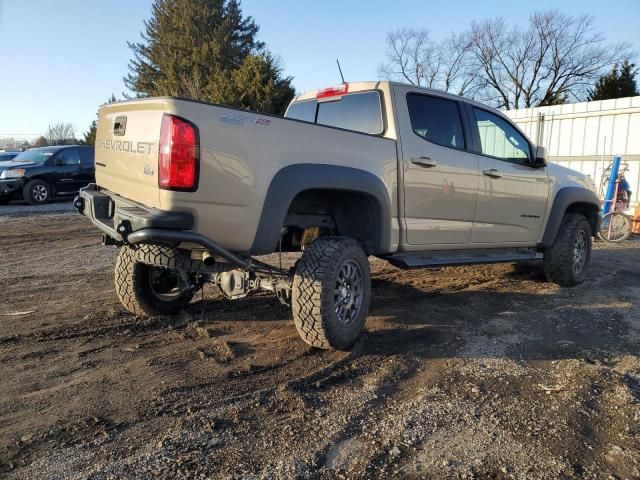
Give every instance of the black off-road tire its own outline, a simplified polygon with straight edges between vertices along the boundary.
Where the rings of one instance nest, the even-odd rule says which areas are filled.
[[[292,309],[295,325],[301,338],[311,346],[324,349],[348,349],[355,341],[361,333],[365,323],[369,307],[371,292],[371,285],[369,263],[366,255],[357,241],[349,237],[328,236],[319,238],[306,248],[296,267],[292,288]],[[340,321],[336,312],[336,292],[339,275],[345,264],[358,267],[362,281],[362,296],[360,306],[353,315],[353,319],[346,324]]]
[[[35,179],[28,182],[23,189],[23,195],[24,201],[31,205],[38,205],[47,203],[52,198],[52,187],[46,182],[39,179]]]
[[[169,315],[177,313],[187,306],[195,293],[191,290],[185,289],[177,296],[170,301],[162,300],[155,294],[151,285],[150,276],[156,267],[140,262],[136,257],[136,252],[128,247],[121,247],[116,261],[115,272],[115,287],[117,295],[123,306],[132,313],[139,316]]]
[[[591,255],[592,243],[592,233],[590,225],[585,216],[575,213],[569,213],[564,216],[553,245],[545,251],[543,263],[545,275],[548,281],[555,283],[561,286],[574,286],[580,284],[586,279]],[[586,239],[586,252],[582,268],[575,270],[575,253],[580,237]]]

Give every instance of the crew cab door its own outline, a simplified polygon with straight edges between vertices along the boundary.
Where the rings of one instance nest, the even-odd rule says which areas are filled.
[[[478,200],[471,238],[471,243],[488,244],[507,244],[520,243],[532,246],[536,244],[544,222],[549,192],[549,181],[546,167],[536,168],[532,166],[534,153],[531,145],[524,135],[519,131],[505,118],[495,113],[470,105],[466,105],[474,135],[474,141],[480,172],[480,184]]]
[[[78,177],[78,189],[82,188],[86,186],[90,183],[95,183],[95,173],[94,150],[93,148],[79,148],[80,158],[80,169]]]
[[[81,181],[80,155],[78,148],[64,148],[55,154],[51,160],[52,164],[52,168],[51,179],[54,187],[57,194],[68,194],[73,193],[79,190]]]
[[[405,233],[405,250],[418,250],[424,245],[442,244],[447,245],[465,244],[470,240],[478,192],[478,156],[467,150],[470,143],[468,128],[463,119],[463,105],[456,99],[447,95],[427,94],[402,86],[395,86],[394,93],[397,119],[401,144],[401,170],[403,189],[403,222]]]

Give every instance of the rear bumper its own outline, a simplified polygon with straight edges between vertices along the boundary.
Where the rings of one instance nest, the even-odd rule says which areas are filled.
[[[194,216],[189,212],[172,212],[146,207],[107,191],[99,190],[95,184],[91,184],[80,190],[79,194],[74,200],[74,206],[80,214],[85,216],[108,237],[117,243],[128,244],[139,244],[162,243],[173,245],[177,245],[184,242],[200,245],[216,255],[241,268],[255,268],[262,265],[260,262],[239,256],[223,248],[212,240],[198,233],[191,231],[194,225]]]
[[[95,184],[91,184],[81,189],[74,201],[74,207],[104,233],[116,241],[126,243],[128,236],[135,232],[146,229],[189,230],[193,228],[194,218],[190,212],[171,212],[143,206],[111,192],[99,190]]]

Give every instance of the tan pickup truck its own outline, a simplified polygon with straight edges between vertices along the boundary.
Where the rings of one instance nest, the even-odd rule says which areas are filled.
[[[542,260],[547,279],[562,285],[575,285],[584,280],[590,257],[592,237],[599,224],[599,202],[589,177],[546,162],[544,148],[535,146],[503,113],[476,102],[445,93],[392,82],[360,82],[309,92],[294,98],[284,118],[177,98],[149,98],[109,104],[100,108],[96,144],[96,183],[82,190],[74,205],[104,233],[104,243],[120,247],[115,273],[116,290],[124,306],[137,315],[169,314],[182,309],[205,282],[214,282],[228,299],[240,298],[258,289],[270,290],[292,307],[295,324],[305,342],[320,348],[349,348],[365,324],[371,294],[368,255],[375,255],[403,268]],[[291,270],[260,262],[254,256],[285,251],[304,252]]]

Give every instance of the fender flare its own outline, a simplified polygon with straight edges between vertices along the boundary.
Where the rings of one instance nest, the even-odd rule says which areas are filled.
[[[388,189],[379,177],[367,171],[351,167],[323,164],[294,164],[285,167],[278,171],[270,183],[263,206],[260,219],[251,250],[252,255],[268,254],[274,252],[278,243],[288,209],[295,197],[303,191],[317,189],[340,190],[367,194],[376,200],[381,229],[378,243],[375,249],[376,253],[389,251],[391,239],[391,205]]]
[[[597,213],[600,209],[600,202],[596,194],[592,191],[585,188],[575,187],[566,187],[559,190],[555,196],[546,226],[544,234],[538,247],[546,248],[551,246],[554,242],[560,227],[563,217],[567,210],[571,205],[576,203],[593,205]],[[599,220],[599,215],[594,218],[589,218],[594,236],[597,231]]]

